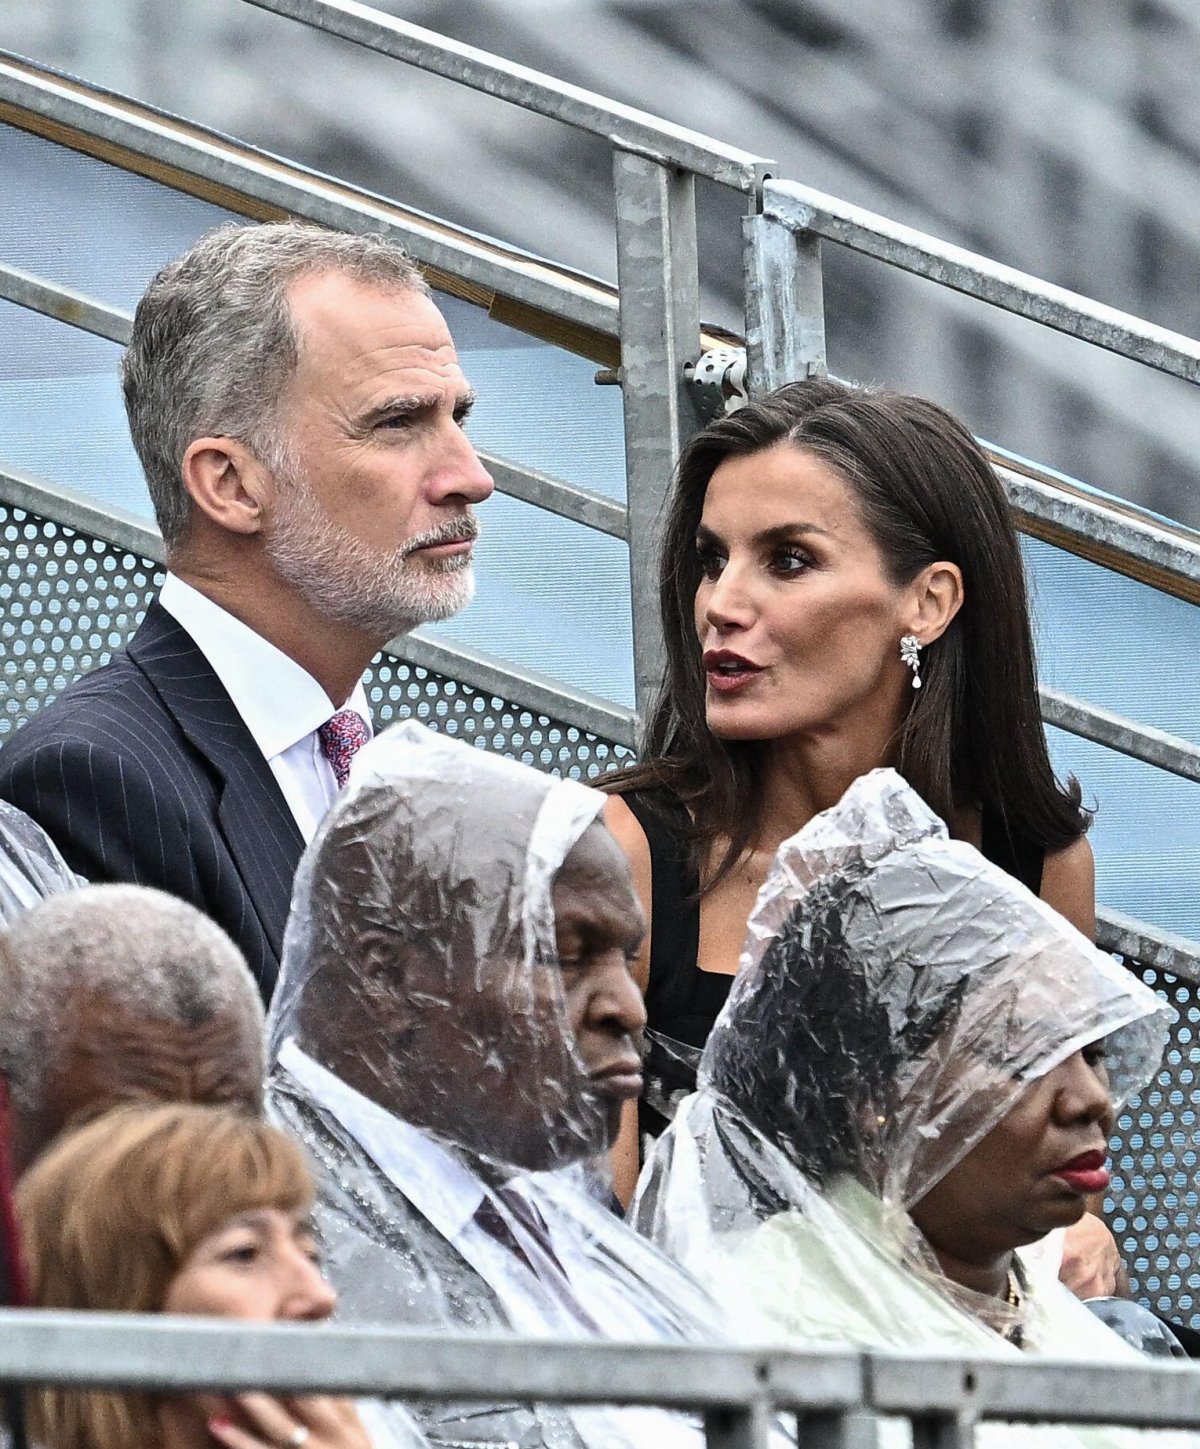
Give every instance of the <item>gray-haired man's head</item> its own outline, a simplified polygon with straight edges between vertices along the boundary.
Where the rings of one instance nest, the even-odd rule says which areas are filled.
[[[184,562],[204,576],[241,576],[250,594],[261,593],[264,577],[322,620],[335,621],[376,640],[459,611],[471,597],[471,544],[478,530],[470,506],[488,496],[493,484],[461,429],[472,400],[445,322],[417,268],[401,249],[381,237],[340,234],[294,222],[256,226],[228,225],[204,237],[154,278],[139,304],[122,368],[128,420],[173,568]]]
[[[333,270],[377,289],[430,295],[419,269],[401,249],[379,237],[344,234],[294,222],[254,226],[233,223],[214,230],[159,271],[138,304],[131,340],[122,363],[122,382],[132,438],[144,470],[160,529],[168,546],[178,544],[186,529],[192,505],[179,474],[186,447],[198,436],[226,436],[245,442],[264,462],[283,470],[291,456],[278,415],[281,393],[298,364],[300,344],[288,300],[289,289],[299,278]]]
[[[17,920],[0,942],[0,1069],[9,1085],[18,1169],[23,1169],[63,1128],[126,1101],[186,1101],[233,1104],[255,1113],[261,1110],[263,1069],[262,1011],[255,982],[237,948],[217,925],[186,903],[163,893],[131,885],[98,885],[50,898]]]

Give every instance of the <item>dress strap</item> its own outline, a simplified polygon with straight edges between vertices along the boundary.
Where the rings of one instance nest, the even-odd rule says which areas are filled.
[[[688,1009],[699,946],[699,879],[690,855],[691,821],[684,804],[668,790],[642,790],[622,796],[644,832],[649,848],[652,874],[651,929],[651,951],[646,1004],[652,1020],[671,1021]]]

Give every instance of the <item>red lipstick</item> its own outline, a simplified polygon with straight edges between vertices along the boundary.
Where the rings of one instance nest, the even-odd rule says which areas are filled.
[[[1062,1181],[1076,1193],[1086,1196],[1102,1191],[1109,1186],[1110,1174],[1106,1166],[1106,1153],[1098,1149],[1081,1153],[1054,1171],[1052,1175]]]
[[[709,687],[719,693],[732,693],[742,688],[753,680],[761,671],[761,667],[730,650],[706,650],[701,658]]]

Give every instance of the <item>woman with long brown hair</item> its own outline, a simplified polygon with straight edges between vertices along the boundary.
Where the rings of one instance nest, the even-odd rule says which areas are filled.
[[[228,1108],[172,1105],[118,1108],[59,1138],[22,1177],[15,1197],[33,1307],[194,1314],[263,1321],[321,1321],[332,1313],[337,1297],[321,1273],[309,1220],[315,1190],[302,1150],[280,1130]],[[425,1442],[399,1411],[388,1410],[369,1436],[354,1402],[322,1396],[282,1399],[267,1395],[158,1395],[44,1388],[28,1394],[29,1437],[44,1449],[285,1449],[414,1449]]]
[[[1020,548],[1004,490],[979,445],[956,419],[931,401],[895,393],[858,391],[823,378],[790,384],[705,428],[683,450],[665,524],[660,575],[667,670],[638,765],[605,784],[613,794],[605,819],[627,850],[651,926],[638,966],[652,1032],[682,1047],[658,1053],[658,1107],[692,1083],[673,1062],[702,1047],[736,972],[747,919],[779,844],[840,798],[855,778],[878,766],[893,765],[949,826],[1089,934],[1094,934],[1094,874],[1079,786],[1055,779],[1039,715],[1034,653]],[[627,1188],[636,1169],[636,1141],[628,1130],[617,1172]],[[644,1110],[644,1126],[662,1126],[662,1114]]]

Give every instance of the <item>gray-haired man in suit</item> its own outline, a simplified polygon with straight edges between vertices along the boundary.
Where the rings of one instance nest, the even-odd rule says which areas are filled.
[[[0,793],[44,826],[72,868],[92,881],[129,881],[156,886],[189,900],[217,920],[243,949],[265,995],[274,985],[295,864],[371,729],[362,676],[376,650],[395,634],[460,611],[472,594],[473,508],[493,487],[462,427],[473,400],[446,325],[415,265],[389,242],[285,223],[220,228],[160,272],[140,302],[122,372],[127,412],[167,550],[168,575],[129,648],[41,711],[0,751]]]

